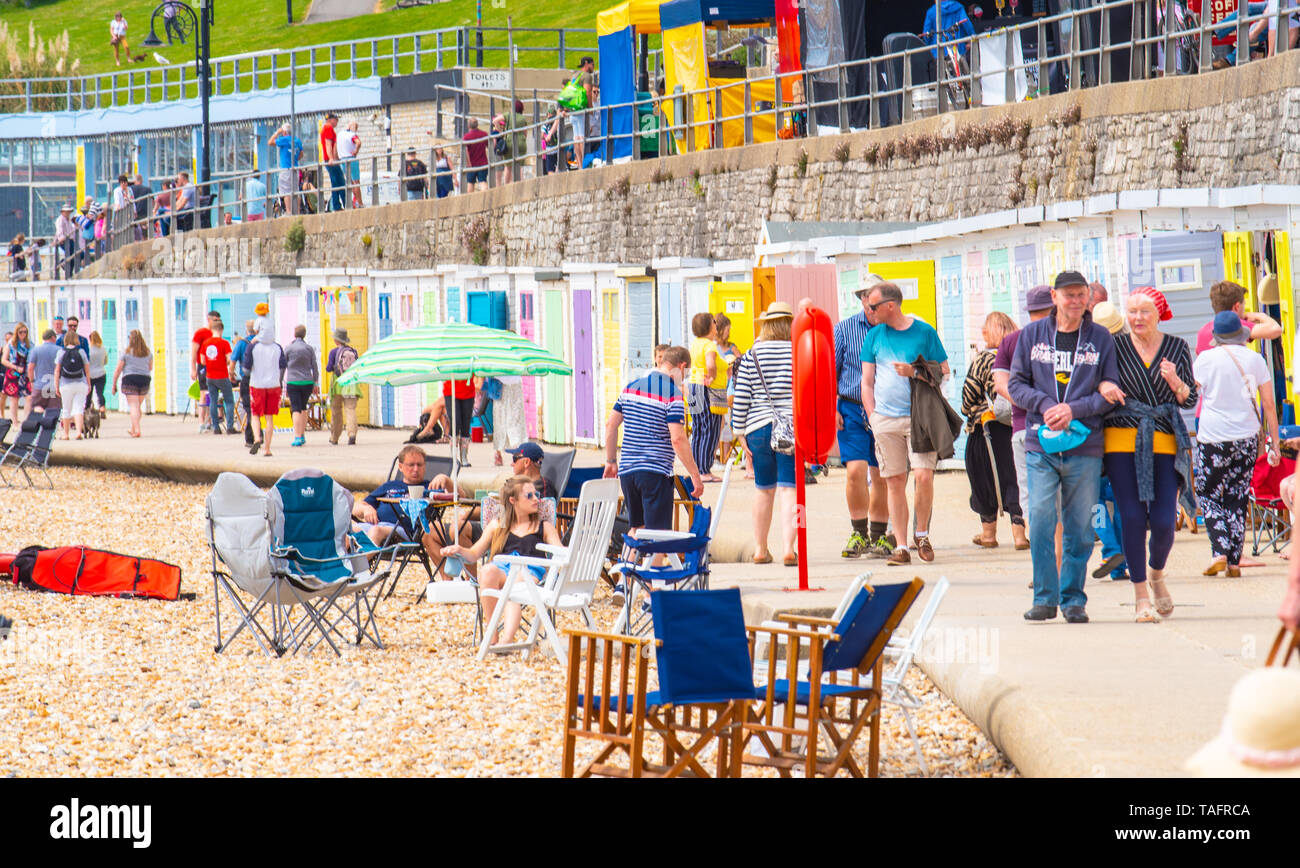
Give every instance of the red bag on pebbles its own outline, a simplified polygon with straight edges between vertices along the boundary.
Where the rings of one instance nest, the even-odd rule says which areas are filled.
[[[7,575],[13,583],[27,588],[68,594],[156,599],[175,601],[180,597],[181,568],[177,566],[156,560],[78,546],[51,548],[31,546],[14,555],[0,554],[0,575]]]

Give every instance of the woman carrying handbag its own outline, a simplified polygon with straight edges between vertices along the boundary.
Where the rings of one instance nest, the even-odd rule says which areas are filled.
[[[753,561],[759,564],[772,563],[772,558],[767,545],[777,488],[781,494],[781,523],[785,566],[798,566],[798,556],[795,550],[796,518],[796,469],[793,455],[792,328],[793,310],[787,302],[773,302],[759,319],[760,327],[758,338],[751,349],[738,363],[731,424],[734,431],[743,435],[744,448],[752,460],[756,490],[752,511],[755,546]]]

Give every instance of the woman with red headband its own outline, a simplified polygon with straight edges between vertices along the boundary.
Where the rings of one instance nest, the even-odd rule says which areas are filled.
[[[1151,287],[1140,287],[1130,294],[1127,305],[1130,334],[1114,336],[1120,377],[1116,406],[1104,421],[1104,464],[1121,517],[1123,547],[1135,593],[1136,620],[1141,623],[1157,622],[1156,614],[1166,617],[1173,613],[1173,601],[1164,580],[1164,569],[1173,544],[1179,492],[1190,484],[1190,438],[1179,411],[1196,407],[1197,392],[1190,349],[1183,339],[1160,332],[1157,324],[1173,317],[1163,293]]]

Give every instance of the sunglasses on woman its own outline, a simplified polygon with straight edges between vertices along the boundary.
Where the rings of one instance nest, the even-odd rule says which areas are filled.
[[[521,495],[525,498],[529,500],[537,500],[539,496],[536,491],[531,491]]]

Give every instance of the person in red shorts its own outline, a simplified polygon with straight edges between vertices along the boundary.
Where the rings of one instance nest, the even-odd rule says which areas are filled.
[[[273,329],[269,320],[264,317],[260,321],[256,340],[250,352],[246,353],[245,373],[249,377],[250,391],[250,423],[256,432],[264,430],[264,434],[258,437],[250,448],[250,454],[255,455],[264,446],[263,456],[271,456],[271,441],[273,432],[274,418],[279,409],[287,362],[283,349],[273,338]]]
[[[230,361],[231,345],[223,338],[223,322],[218,318],[211,326],[211,336],[200,345],[199,358],[205,370],[209,402],[209,412],[214,434],[221,434],[223,416],[227,434],[237,433],[234,411],[234,399],[230,375],[231,365]],[[224,404],[224,415],[221,409]]]
[[[452,428],[455,433],[462,467],[469,467],[468,450],[473,414],[473,408],[476,391],[471,378],[463,381],[444,381],[442,390]]]

